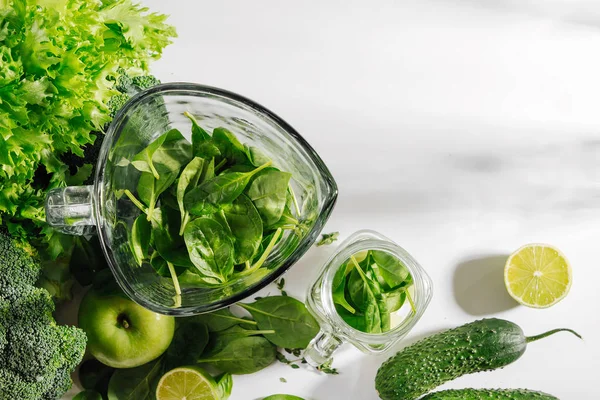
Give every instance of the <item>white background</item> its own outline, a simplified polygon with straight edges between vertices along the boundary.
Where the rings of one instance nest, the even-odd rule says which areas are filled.
[[[145,0],[150,9],[172,15],[169,21],[177,27],[179,36],[152,69],[161,80],[198,82],[231,90],[265,105],[295,127],[317,149],[339,184],[339,201],[325,231],[340,231],[342,239],[363,227],[378,230],[406,248],[427,269],[435,284],[434,298],[422,321],[399,348],[427,334],[489,315],[516,321],[529,336],[556,327],[571,327],[584,335],[584,342],[564,333],[530,345],[521,360],[500,371],[463,377],[443,387],[521,387],[543,390],[565,400],[597,399],[600,368],[600,111],[600,4],[593,1],[481,1],[477,0],[353,1],[251,1]],[[290,393],[314,400],[345,399],[378,399],[373,383],[376,370],[386,357],[367,356],[346,345],[335,357],[341,375],[329,376],[276,364],[252,376],[235,376],[232,400],[258,399],[274,393]],[[570,258],[575,280],[569,297],[547,311],[517,307],[503,289],[502,268],[506,255],[528,242],[548,242],[559,247]],[[334,248],[314,248],[285,275],[289,293],[302,298],[312,278]]]

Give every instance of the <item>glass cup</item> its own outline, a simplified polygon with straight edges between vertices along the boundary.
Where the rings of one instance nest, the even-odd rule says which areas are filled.
[[[314,283],[309,288],[307,296],[307,307],[319,322],[321,327],[319,334],[311,341],[304,354],[307,361],[314,366],[322,365],[331,359],[334,352],[344,342],[350,343],[363,352],[370,354],[377,354],[387,350],[407,335],[423,315],[433,295],[433,288],[431,279],[414,258],[401,247],[386,237],[374,231],[368,230],[362,230],[355,233],[343,242],[323,267]],[[409,271],[413,279],[412,291],[411,293],[415,308],[401,317],[390,331],[378,334],[366,333],[355,329],[346,323],[337,312],[334,305],[332,290],[332,284],[334,277],[340,266],[352,256],[368,250],[377,250],[386,252],[394,256],[402,262]]]
[[[101,149],[93,186],[57,188],[48,194],[46,201],[46,216],[48,223],[63,233],[78,235],[97,233],[109,265],[120,286],[130,298],[146,308],[168,315],[192,315],[211,311],[228,306],[256,292],[285,272],[312,246],[330,215],[337,198],[337,186],[327,167],[311,146],[288,124],[270,111],[248,99],[220,89],[187,83],[172,83],[159,85],[136,95],[117,114],[106,133]],[[175,300],[173,280],[159,276],[149,264],[137,265],[128,240],[131,225],[141,211],[122,193],[127,189],[135,193],[140,174],[128,161],[157,137],[170,129],[178,129],[190,139],[190,121],[183,113],[190,112],[208,132],[217,127],[224,127],[236,134],[241,142],[260,148],[282,170],[292,173],[291,185],[298,200],[300,213],[296,216],[306,228],[299,234],[287,231],[270,254],[263,267],[254,273],[221,286],[205,287],[181,283],[182,296]]]

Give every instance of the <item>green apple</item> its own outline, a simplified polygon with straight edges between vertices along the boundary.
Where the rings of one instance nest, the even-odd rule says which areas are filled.
[[[114,294],[106,295],[90,290],[83,299],[79,311],[79,326],[86,332],[88,339],[88,349],[95,358],[106,365],[116,368],[133,368],[147,363],[157,358],[167,349],[171,342],[174,334],[175,324],[174,318],[153,312],[128,299],[124,295]]]

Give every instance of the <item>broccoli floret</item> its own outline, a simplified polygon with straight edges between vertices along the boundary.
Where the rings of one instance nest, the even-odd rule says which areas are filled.
[[[4,291],[12,287],[26,285],[33,286],[40,276],[41,270],[40,264],[37,262],[34,249],[30,246],[20,242],[10,236],[3,229],[0,233],[0,294],[4,293]]]
[[[153,76],[149,75],[145,75],[147,76],[137,76],[133,78],[132,79],[132,84],[139,90],[144,90],[160,84],[162,82]]]
[[[114,118],[114,117],[121,108],[128,102],[131,97],[127,94],[123,93],[119,93],[119,94],[112,96],[107,105],[110,111],[110,115]]]
[[[0,399],[18,399],[22,400],[45,399],[57,399],[71,387],[70,374],[81,360],[85,351],[86,340],[85,333],[77,328],[57,325],[53,318],[54,304],[50,294],[44,289],[33,286],[39,276],[41,268],[30,248],[21,244],[0,230]]]

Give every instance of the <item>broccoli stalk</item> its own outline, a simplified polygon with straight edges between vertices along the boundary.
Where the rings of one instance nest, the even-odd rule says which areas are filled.
[[[53,317],[54,303],[48,291],[34,286],[41,273],[41,268],[32,249],[24,245],[4,232],[0,232],[0,399],[18,399],[22,400],[47,399],[56,399],[63,395],[72,385],[70,374],[81,360],[85,351],[86,337],[83,331],[74,327],[57,325]]]

